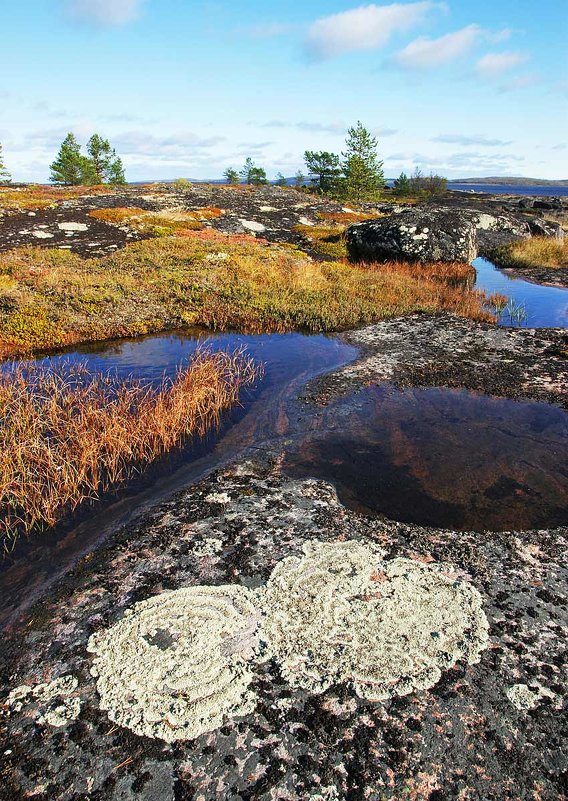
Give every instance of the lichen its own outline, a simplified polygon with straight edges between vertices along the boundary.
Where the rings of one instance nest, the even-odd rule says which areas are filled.
[[[506,690],[506,694],[511,703],[519,710],[529,710],[535,708],[540,701],[545,698],[556,700],[556,695],[550,690],[537,683],[534,688],[524,684],[516,684],[510,687]]]
[[[92,671],[98,678],[97,683],[102,708],[107,710],[110,719],[133,730],[137,734],[160,738],[169,742],[197,737],[221,726],[226,716],[245,715],[254,709],[255,699],[249,688],[252,676],[250,661],[259,648],[256,633],[259,617],[252,592],[239,586],[192,587],[162,594],[137,604],[113,628],[93,634],[87,648],[96,655]]]
[[[488,642],[488,626],[478,591],[449,566],[423,563],[401,558],[385,562],[378,548],[358,542],[324,543],[313,541],[305,544],[303,558],[291,557],[282,561],[273,572],[265,589],[260,591],[264,614],[262,636],[269,642],[283,673],[292,685],[313,692],[322,692],[335,683],[348,682],[358,695],[368,699],[383,700],[433,686],[441,677],[441,672],[462,659],[473,665]]]
[[[61,727],[74,720],[79,716],[81,709],[81,700],[77,697],[72,697],[78,687],[78,679],[71,675],[66,675],[47,683],[41,683],[34,686],[28,685],[21,685],[13,689],[9,694],[7,700],[8,705],[15,711],[21,711],[25,704],[37,704],[40,710],[37,722],[41,724],[46,723],[55,727]]]

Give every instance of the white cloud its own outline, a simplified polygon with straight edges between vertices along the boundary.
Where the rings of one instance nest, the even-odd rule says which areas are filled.
[[[456,144],[464,146],[502,147],[512,144],[512,141],[493,138],[489,138],[483,135],[473,136],[455,134],[442,134],[434,138],[430,141],[441,143],[450,144]]]
[[[306,52],[311,58],[319,60],[328,59],[349,51],[377,49],[385,45],[394,33],[406,31],[422,23],[430,12],[436,9],[446,9],[445,3],[426,1],[406,4],[398,3],[382,6],[371,4],[316,20],[309,29],[305,42]]]
[[[66,7],[69,14],[78,19],[104,27],[112,27],[121,26],[136,19],[139,15],[144,0],[67,0]]]
[[[464,28],[436,39],[421,37],[412,42],[394,56],[393,60],[401,66],[408,68],[426,68],[440,65],[454,60],[468,53],[483,35],[483,30],[479,25],[473,24]]]
[[[528,59],[527,55],[521,52],[515,51],[509,51],[498,53],[489,53],[484,56],[477,62],[476,71],[481,77],[491,79],[497,77],[510,70],[525,63]]]

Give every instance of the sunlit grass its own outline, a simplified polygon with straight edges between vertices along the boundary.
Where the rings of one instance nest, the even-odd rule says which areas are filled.
[[[500,266],[519,268],[548,268],[552,269],[563,268],[568,268],[568,239],[561,240],[544,237],[535,237],[528,239],[524,239],[498,249],[490,255]]]
[[[415,311],[433,312],[443,310],[477,319],[492,319],[480,294],[469,292],[464,284],[473,271],[468,265],[352,265],[342,262],[315,262],[299,250],[265,244],[247,236],[228,237],[209,230],[192,232],[184,230],[180,234],[137,242],[107,256],[85,260],[67,250],[27,247],[0,254],[0,357],[7,357],[82,342],[137,335],[190,325],[220,330],[238,329],[250,333],[301,330],[316,332],[338,331],[367,324],[392,316]]]
[[[13,211],[24,210],[37,210],[53,206],[62,201],[89,195],[104,195],[116,192],[116,188],[105,185],[94,186],[56,187],[45,185],[31,185],[21,188],[8,186],[0,187],[0,209],[5,209]]]
[[[254,382],[258,373],[251,360],[240,353],[233,354],[200,352],[196,355],[189,366],[156,388],[134,380],[121,380],[100,374],[91,374],[85,366],[71,366],[55,369],[29,364],[14,365],[0,374],[0,538],[7,546],[19,536],[52,526],[83,503],[96,501],[105,492],[124,483],[146,465],[184,443],[190,437],[204,435],[219,424],[222,413],[237,402],[242,388]]]

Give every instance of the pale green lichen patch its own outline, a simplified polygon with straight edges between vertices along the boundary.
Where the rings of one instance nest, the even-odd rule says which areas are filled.
[[[160,738],[169,742],[184,739],[192,739],[221,726],[226,716],[244,715],[254,710],[255,698],[248,688],[252,677],[250,662],[259,648],[256,633],[259,617],[252,592],[239,586],[191,587],[160,595],[135,605],[120,622],[108,630],[96,633],[89,641],[88,650],[95,654],[93,669],[103,709],[107,710],[110,719],[133,730],[137,734]]]
[[[527,710],[535,708],[542,699],[547,698],[553,700],[557,700],[557,696],[549,689],[539,684],[536,685],[532,688],[525,684],[516,684],[506,689],[506,694],[512,704],[519,710]]]
[[[304,557],[289,557],[277,565],[265,589],[259,592],[264,613],[262,635],[270,644],[284,674],[291,684],[311,692],[322,692],[335,683],[346,682],[353,686],[358,695],[368,699],[383,700],[433,686],[441,678],[441,672],[461,660],[475,664],[488,643],[488,625],[480,595],[470,582],[459,576],[448,566],[423,563],[401,558],[385,562],[378,548],[358,542],[323,543],[314,541],[304,544]]]
[[[26,704],[37,704],[40,710],[37,722],[41,724],[46,723],[55,727],[61,727],[74,720],[79,716],[81,709],[81,702],[79,698],[73,696],[78,687],[78,679],[71,675],[66,675],[47,683],[42,683],[34,686],[22,685],[13,689],[8,696],[7,703],[15,711],[21,711]]]

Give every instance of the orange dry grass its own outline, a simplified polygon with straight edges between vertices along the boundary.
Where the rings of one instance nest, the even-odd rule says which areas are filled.
[[[24,209],[29,210],[45,208],[64,200],[91,195],[111,194],[117,190],[109,185],[88,186],[56,187],[45,185],[31,185],[24,188],[0,187],[0,208],[14,210]]]
[[[0,374],[0,534],[6,546],[21,534],[52,526],[86,502],[96,501],[101,494],[125,482],[144,466],[182,444],[188,437],[200,436],[219,425],[222,413],[237,402],[241,388],[254,382],[259,374],[252,361],[240,352],[234,354],[199,352],[187,368],[155,388],[131,379],[123,381],[104,375],[91,375],[84,365],[53,369],[30,364],[17,365]]]
[[[104,222],[117,224],[121,224],[131,219],[132,217],[146,214],[145,210],[137,207],[115,207],[111,208],[100,209],[89,212],[89,216]]]
[[[385,216],[387,215],[368,214],[368,213],[352,211],[354,212],[321,212],[317,215],[320,219],[341,225],[348,225],[370,219],[374,219],[381,216]]]

